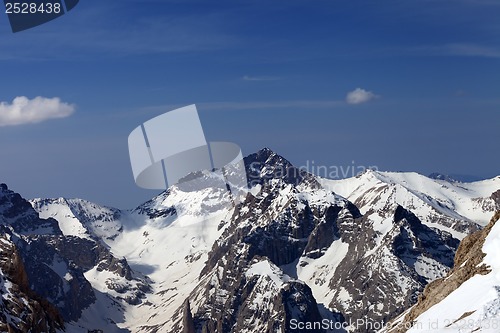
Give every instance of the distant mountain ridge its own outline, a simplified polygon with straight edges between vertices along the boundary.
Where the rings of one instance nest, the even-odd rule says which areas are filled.
[[[365,327],[346,325],[361,320],[374,323],[386,323],[414,304],[424,287],[449,272],[460,240],[485,226],[500,204],[500,177],[469,184],[435,180],[413,173],[393,173],[370,170],[353,178],[338,180],[321,179],[297,168],[270,149],[263,149],[244,158],[251,190],[243,202],[233,207],[227,192],[209,187],[196,191],[174,186],[133,210],[120,210],[102,206],[79,199],[34,199],[28,203],[3,185],[0,195],[0,223],[13,237],[28,271],[33,267],[28,277],[33,286],[63,315],[66,332],[84,332],[101,329],[105,332],[346,332],[372,332]],[[68,304],[72,289],[85,290],[73,311]],[[324,319],[332,325],[309,329],[297,327],[297,323],[320,323]],[[47,276],[54,276],[52,283],[36,275],[34,268],[43,269]],[[23,241],[39,245],[25,248]],[[34,253],[40,253],[42,259],[32,260]],[[43,293],[44,287],[53,290],[52,294]]]
[[[428,177],[432,179],[445,180],[451,182],[472,182],[479,181],[487,179],[488,178],[483,178],[476,176],[471,175],[449,174],[444,174],[435,172],[428,175]]]

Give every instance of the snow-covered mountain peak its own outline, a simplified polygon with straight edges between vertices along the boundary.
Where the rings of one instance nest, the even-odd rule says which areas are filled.
[[[174,185],[158,196],[134,209],[131,213],[135,219],[143,220],[147,223],[159,227],[166,227],[172,224],[187,226],[196,223],[202,223],[207,220],[223,215],[233,208],[234,202],[230,192],[219,187],[212,188],[208,187],[197,191],[184,191],[180,186]]]
[[[102,206],[82,199],[75,199],[57,198],[55,199],[33,199],[29,201],[41,218],[53,218],[57,220],[59,227],[64,235],[69,236],[76,236],[81,238],[101,240],[112,239],[118,235],[122,228],[122,224],[120,221],[123,213],[117,209]]]
[[[244,158],[249,186],[252,187],[259,184],[263,184],[269,182],[275,182],[280,181],[286,184],[298,185],[305,182],[312,186],[319,187],[316,177],[304,170],[296,167],[283,157],[277,154],[268,148],[264,148],[256,153],[250,155]]]

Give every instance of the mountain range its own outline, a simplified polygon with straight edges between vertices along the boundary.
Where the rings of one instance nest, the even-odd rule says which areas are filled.
[[[419,332],[421,328],[435,333],[434,326],[452,332],[477,332],[500,319],[500,277],[498,270],[500,247],[500,227],[495,224],[500,208],[500,177],[469,183],[430,178],[414,173],[401,173],[367,170],[355,177],[339,180],[323,179],[295,167],[283,157],[266,148],[244,158],[250,189],[238,204],[233,204],[229,192],[210,186],[210,174],[202,171],[207,187],[192,189],[176,184],[135,209],[121,210],[78,199],[59,198],[26,200],[5,185],[0,185],[0,330],[10,332],[174,332],[178,333],[287,332]],[[442,318],[436,325],[432,318]]]

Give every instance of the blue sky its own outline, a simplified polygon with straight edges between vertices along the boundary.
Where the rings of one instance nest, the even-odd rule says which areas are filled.
[[[488,177],[499,175],[500,74],[500,1],[486,0],[352,1],[259,1],[174,1],[158,0],[82,1],[73,11],[49,23],[17,34],[11,33],[6,15],[0,15],[0,65],[3,83],[0,92],[0,113],[12,109],[14,98],[25,95],[30,102],[39,95],[45,98],[59,97],[61,105],[71,108],[59,118],[31,124],[0,126],[0,180],[27,197],[78,197],[122,208],[132,208],[157,193],[135,187],[128,157],[127,136],[136,126],[153,117],[176,107],[196,103],[208,141],[236,141],[247,155],[267,145],[299,166],[312,161],[317,165],[345,167],[353,165],[377,166],[380,170],[454,173]],[[346,95],[358,88],[373,94],[360,104],[349,104]],[[35,111],[41,104],[32,104]]]

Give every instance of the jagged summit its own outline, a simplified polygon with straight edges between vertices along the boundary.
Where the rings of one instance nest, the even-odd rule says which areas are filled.
[[[280,179],[287,184],[299,185],[301,183],[306,182],[317,187],[319,187],[315,176],[305,171],[294,166],[286,159],[268,148],[263,148],[257,152],[249,155],[243,159],[246,167],[248,182],[250,187],[260,184],[266,183],[274,179]]]
[[[250,154],[244,158],[245,165],[249,166],[253,164],[256,165],[279,166],[285,168],[292,167],[292,164],[287,160],[270,149],[266,147],[267,148],[263,148],[255,153]]]
[[[252,154],[250,155],[257,155],[261,161],[263,161],[267,160],[270,156],[275,155],[277,155],[271,148],[267,147],[263,147],[263,148]]]

